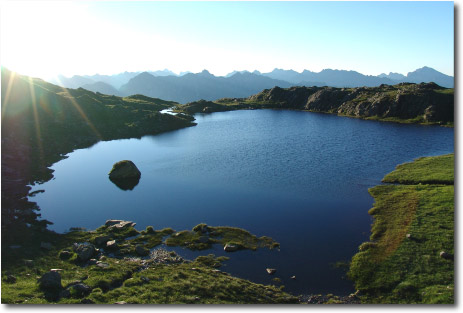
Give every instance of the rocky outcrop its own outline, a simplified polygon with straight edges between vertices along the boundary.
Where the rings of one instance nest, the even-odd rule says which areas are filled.
[[[179,109],[190,113],[218,111],[257,108],[294,109],[315,112],[330,113],[361,118],[370,118],[424,123],[453,124],[454,118],[454,89],[443,88],[433,83],[422,83],[418,84],[408,83],[402,83],[395,85],[382,85],[378,87],[341,88],[327,87],[297,87],[285,88],[275,87],[271,89],[266,89],[257,94],[245,99],[240,98],[232,99],[220,99],[215,102],[198,101],[193,105],[180,106]]]
[[[109,173],[109,178],[112,180],[117,180],[139,178],[141,177],[141,173],[134,163],[132,161],[128,160],[124,160],[118,162],[114,164],[110,172]]]
[[[258,103],[271,103],[273,108],[282,108],[301,109],[305,109],[304,105],[308,101],[306,100],[321,88],[313,87],[295,87],[287,88],[273,87],[275,88],[265,90],[258,94],[251,96],[246,100]]]
[[[118,162],[114,164],[109,174],[109,179],[118,187],[123,190],[133,190],[136,185],[138,185],[141,176],[141,172],[139,170],[133,162],[128,160],[124,160]]]
[[[219,104],[215,102],[203,100],[199,100],[199,101],[190,102],[182,106],[182,111],[183,111],[189,114],[200,113],[207,113],[216,112],[227,111],[229,110],[226,106]]]

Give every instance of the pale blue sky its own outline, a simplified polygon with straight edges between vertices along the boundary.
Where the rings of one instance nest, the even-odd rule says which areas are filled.
[[[56,1],[39,5],[17,1],[7,3],[2,9],[1,64],[23,73],[38,76],[85,74],[111,74],[126,71],[157,70],[167,68],[175,72],[186,71],[196,72],[206,69],[217,75],[223,75],[234,70],[256,70],[267,72],[275,68],[319,71],[325,68],[353,70],[372,75],[393,71],[405,74],[423,66],[429,66],[448,75],[454,75],[454,2],[192,2],[78,2],[62,4]]]

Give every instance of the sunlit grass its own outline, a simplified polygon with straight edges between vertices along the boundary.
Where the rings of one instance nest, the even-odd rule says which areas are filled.
[[[359,251],[352,259],[349,275],[355,281],[356,287],[364,293],[363,301],[370,303],[454,303],[454,262],[439,256],[442,251],[454,255],[454,185],[438,185],[426,184],[430,181],[435,181],[436,177],[448,183],[453,176],[453,155],[445,155],[440,157],[421,158],[412,163],[403,164],[389,177],[388,181],[398,182],[405,181],[410,185],[380,185],[369,190],[375,201],[374,207],[369,212],[375,219],[370,240],[359,247]]]

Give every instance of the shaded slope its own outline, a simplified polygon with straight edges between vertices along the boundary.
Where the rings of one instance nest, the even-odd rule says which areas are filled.
[[[36,208],[35,204],[27,202],[28,184],[46,181],[52,177],[52,172],[48,167],[75,149],[87,147],[101,140],[107,140],[136,137],[163,132],[193,125],[190,118],[162,114],[157,111],[171,106],[173,103],[141,96],[123,98],[94,93],[84,89],[67,89],[36,79],[16,74],[2,68],[2,71],[2,226],[26,221],[30,223],[35,221],[36,216],[33,212]]]

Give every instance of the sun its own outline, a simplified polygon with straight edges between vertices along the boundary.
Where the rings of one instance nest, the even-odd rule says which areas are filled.
[[[75,34],[79,32],[78,27],[85,19],[85,7],[78,3],[55,1],[2,1],[1,5],[0,28],[0,45],[1,65],[11,70],[23,74],[48,79],[61,73],[63,62],[68,62],[76,56],[72,51],[72,46],[76,44],[73,40]]]

